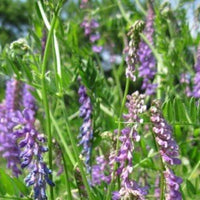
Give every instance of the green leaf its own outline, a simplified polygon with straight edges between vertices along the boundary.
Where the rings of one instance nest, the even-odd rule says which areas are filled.
[[[26,185],[17,178],[13,178],[13,181],[19,190],[23,195],[28,195],[29,193],[29,191]]]
[[[191,98],[190,101],[190,116],[192,123],[197,123],[197,109],[196,102],[195,98]]]
[[[14,195],[18,196],[19,195],[19,191],[16,187],[11,177],[5,173],[1,168],[0,171],[0,179],[3,184],[4,190],[5,188],[5,193],[10,195]]]
[[[170,122],[175,122],[175,118],[176,120],[175,115],[175,114],[172,103],[171,101],[168,101],[167,106],[167,117]]]
[[[186,180],[186,186],[188,195],[192,198],[196,193],[196,190],[193,184],[188,180]]]

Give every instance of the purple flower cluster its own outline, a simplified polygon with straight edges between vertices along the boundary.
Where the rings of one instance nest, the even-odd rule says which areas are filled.
[[[181,198],[181,194],[179,191],[179,186],[182,182],[181,178],[175,176],[171,170],[167,167],[167,163],[169,165],[177,165],[181,163],[180,159],[176,158],[179,154],[178,150],[178,146],[173,138],[172,133],[172,129],[170,125],[168,124],[161,113],[160,102],[154,99],[151,109],[150,108],[151,114],[151,121],[153,124],[153,131],[155,134],[156,138],[156,142],[158,143],[160,150],[160,154],[162,159],[165,164],[166,168],[166,170],[164,173],[166,184],[166,200],[173,200],[177,199],[178,200],[183,199]]]
[[[180,159],[176,158],[179,154],[178,150],[178,146],[173,138],[172,133],[172,127],[167,123],[162,114],[160,107],[160,102],[156,100],[154,100],[152,104],[151,110],[151,121],[153,124],[153,132],[155,133],[156,137],[156,141],[158,144],[160,148],[160,153],[164,162],[168,163],[170,165],[176,165],[181,163]]]
[[[136,92],[131,95],[127,96],[128,103],[127,101],[126,106],[128,109],[128,113],[123,116],[125,121],[127,125],[121,132],[120,140],[121,142],[121,146],[117,155],[116,160],[119,164],[119,166],[117,170],[117,174],[120,175],[121,179],[121,188],[119,192],[114,192],[113,195],[113,199],[116,200],[121,198],[124,199],[131,199],[136,198],[139,200],[143,200],[145,195],[147,194],[147,187],[141,187],[134,181],[129,179],[131,178],[129,177],[133,170],[132,159],[133,152],[134,148],[134,142],[138,142],[140,139],[140,137],[137,131],[138,125],[139,124],[143,122],[143,120],[138,116],[146,110],[146,106],[144,104],[144,100],[145,96],[144,95],[140,95],[139,92]]]
[[[18,110],[22,104],[21,99],[21,90],[22,84],[21,82],[14,79],[7,81],[6,90],[6,95],[5,102],[2,103],[0,107],[1,111],[0,112],[0,152],[2,153],[2,157],[4,157],[7,161],[7,167],[11,169],[12,169],[13,175],[17,176],[22,173],[18,166],[20,164],[20,160],[19,155],[20,152],[18,147],[16,138],[13,137],[13,133],[16,126],[20,124],[22,117],[20,111]]]
[[[126,73],[126,77],[132,79],[132,81],[135,81],[136,79],[134,72],[135,72],[135,65],[139,62],[137,52],[140,39],[140,35],[139,37],[140,32],[144,29],[144,23],[141,21],[139,20],[135,22],[135,23],[130,29],[128,33],[128,36],[130,36],[130,40],[128,46],[125,48],[124,53],[127,54],[126,59],[125,59],[127,64]]]
[[[24,109],[22,114],[23,116],[23,120],[21,123],[21,128],[20,128],[14,132],[15,137],[19,140],[20,155],[21,163],[21,168],[28,168],[30,172],[28,176],[25,179],[27,186],[33,185],[34,191],[34,199],[42,200],[46,200],[47,198],[45,191],[46,189],[46,182],[52,186],[54,185],[49,178],[49,174],[51,174],[51,170],[49,170],[43,160],[43,153],[47,152],[48,148],[44,146],[45,140],[44,135],[39,133],[36,129],[35,124],[35,120],[36,109],[35,100],[32,95],[30,91],[32,88],[25,84],[23,92],[23,101]]]
[[[200,43],[197,50],[197,54],[196,63],[194,67],[196,72],[194,79],[193,95],[195,98],[199,98],[200,96]]]
[[[47,148],[43,146],[45,140],[43,135],[38,133],[35,126],[35,116],[37,108],[35,104],[35,100],[31,93],[32,88],[29,86],[21,82],[14,79],[7,82],[5,103],[4,101],[0,106],[0,150],[3,156],[7,161],[7,166],[12,169],[13,175],[17,176],[22,173],[18,166],[21,165],[22,169],[27,167],[30,171],[30,174],[26,177],[25,181],[27,184],[27,186],[34,185],[34,199],[42,200],[47,199],[45,192],[46,182],[53,186],[53,184],[49,178],[49,175],[51,172],[47,167],[43,160],[42,154],[47,151]],[[20,111],[24,108],[23,112]]]
[[[19,110],[20,106],[22,106],[21,98],[22,96],[22,86],[23,84],[19,81],[15,79],[10,79],[12,80],[7,81],[6,88],[6,98],[5,96],[6,110],[9,111],[14,111]]]
[[[90,98],[87,94],[86,91],[86,87],[82,85],[80,85],[78,92],[80,98],[79,99],[79,103],[81,104],[80,109],[80,117],[83,118],[83,123],[81,127],[80,126],[80,131],[79,136],[80,142],[79,144],[83,146],[82,155],[84,156],[85,162],[86,167],[88,172],[92,171],[91,170],[90,163],[91,145],[91,141],[93,137],[93,132],[91,116],[92,114],[92,106]]]
[[[91,19],[85,18],[83,22],[81,23],[81,27],[84,28],[84,32],[87,37],[89,37],[90,42],[93,44],[92,47],[93,52],[98,53],[100,53],[102,51],[103,47],[101,46],[95,45],[95,41],[96,42],[100,39],[100,35],[98,31],[97,30],[98,26],[99,28],[99,24],[95,19]]]
[[[144,92],[148,95],[151,95],[155,93],[155,90],[157,86],[157,84],[152,84],[151,81],[154,77],[156,72],[156,67],[155,69],[156,62],[151,49],[150,48],[144,41],[141,41],[139,45],[139,48],[137,53],[139,58],[140,65],[139,70],[139,77],[142,77],[143,79],[142,89],[146,91]],[[144,33],[146,36],[149,42],[153,45],[153,39],[154,29],[153,25],[154,21],[154,13],[153,8],[151,4],[149,4],[147,19],[146,24],[144,31]]]
[[[172,170],[171,170],[167,168],[168,169],[164,172],[164,176],[166,181],[166,197],[165,195],[166,200],[182,200],[182,196],[180,192],[179,193],[180,185],[182,182],[183,181],[182,178],[175,176],[175,175]]]
[[[97,164],[92,166],[92,185],[99,185],[103,182],[104,182],[108,184],[109,184],[111,180],[111,176],[109,175],[105,175],[105,172],[108,171],[107,166],[108,168],[108,164],[104,157],[105,156],[100,156],[96,158],[96,160]]]

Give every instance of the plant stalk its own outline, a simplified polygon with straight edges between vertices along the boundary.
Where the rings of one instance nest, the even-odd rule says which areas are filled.
[[[60,0],[57,9],[58,10],[54,13],[50,28],[47,38],[47,40],[45,48],[44,55],[42,63],[41,81],[42,89],[42,97],[45,113],[46,118],[45,122],[46,124],[45,126],[48,137],[48,150],[49,148],[48,154],[49,166],[51,170],[53,170],[52,167],[53,167],[52,162],[52,139],[51,128],[51,124],[49,108],[49,104],[47,94],[47,90],[45,76],[46,71],[47,67],[48,57],[51,43],[53,35],[54,29],[56,22],[58,12],[61,7],[62,3],[61,5],[62,0]],[[50,199],[53,200],[54,200],[53,187],[50,187]],[[50,178],[53,183],[53,178],[52,174],[50,174]]]

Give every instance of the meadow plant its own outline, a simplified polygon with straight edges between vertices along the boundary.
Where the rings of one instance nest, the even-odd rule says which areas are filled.
[[[189,9],[197,4],[188,0],[175,3],[159,1],[113,1],[109,0],[95,1],[82,0],[76,1],[51,0],[47,1],[20,1],[16,4],[25,5],[24,10],[15,7],[16,2],[12,0],[9,4],[5,1],[1,1],[2,29],[0,36],[0,43],[11,42],[0,48],[0,164],[0,199],[43,200],[87,200],[141,200],[150,199],[163,200],[200,199],[199,175],[200,158],[199,154],[200,144],[200,106],[199,102],[200,92],[199,80],[200,64],[199,29],[194,32],[191,26],[193,18],[187,17],[194,13]],[[29,19],[30,24],[27,30],[23,24],[22,12]],[[19,29],[12,28],[13,20]],[[195,12],[195,23],[199,23],[198,18]]]

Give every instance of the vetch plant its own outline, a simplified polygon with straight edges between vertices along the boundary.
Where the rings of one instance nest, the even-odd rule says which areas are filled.
[[[53,0],[45,1],[9,1],[1,0],[1,16],[2,30],[0,34],[0,140],[0,199],[41,200],[56,200],[60,199],[69,200],[127,200],[132,199],[148,200],[152,199],[161,200],[170,200],[189,199],[196,200],[200,199],[199,172],[200,160],[199,153],[200,125],[199,82],[199,30],[194,31],[191,25],[193,17],[190,8],[195,7],[197,3],[186,1],[180,1],[175,5],[168,2],[150,1],[113,1],[109,0],[103,1],[84,0],[78,1]],[[30,24],[25,27],[23,22],[28,20]],[[198,21],[196,15],[196,28]]]
[[[156,73],[156,61],[151,49],[150,48],[144,41],[141,41],[139,45],[139,48],[137,52],[139,58],[140,66],[138,70],[139,70],[139,77],[142,77],[143,79],[142,89],[146,91],[144,92],[148,95],[150,95],[154,94],[156,89],[157,85],[152,83],[151,82],[154,77]],[[149,3],[148,7],[148,11],[145,28],[144,29],[144,33],[149,42],[153,45],[154,27],[154,14],[153,5]]]

